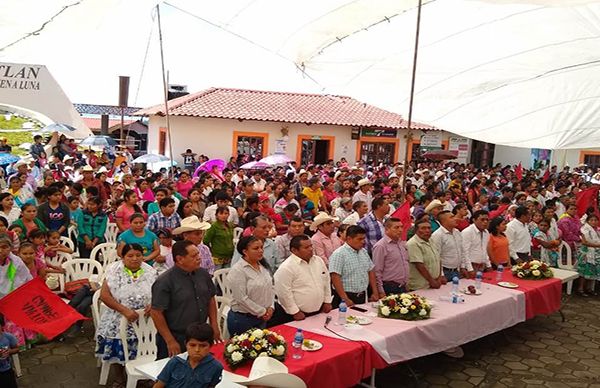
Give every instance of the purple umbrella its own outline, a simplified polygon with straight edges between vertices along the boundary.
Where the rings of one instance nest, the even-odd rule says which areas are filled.
[[[274,154],[266,157],[260,160],[260,161],[269,165],[285,165],[293,161],[293,160],[286,155],[284,154]]]
[[[270,165],[261,161],[253,161],[240,166],[241,169],[251,170],[252,169],[265,169],[271,167]]]
[[[193,175],[195,177],[199,176],[200,171],[204,171],[208,172],[212,171],[215,166],[217,167],[219,171],[222,171],[225,167],[226,163],[224,160],[220,159],[211,159],[200,165],[195,171]]]

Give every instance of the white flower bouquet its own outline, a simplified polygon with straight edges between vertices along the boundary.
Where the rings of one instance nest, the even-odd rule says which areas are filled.
[[[532,261],[520,263],[512,267],[513,275],[521,279],[538,280],[548,279],[553,277],[553,273],[551,269],[547,264],[542,262],[538,260],[532,260]]]
[[[430,318],[431,306],[427,299],[416,294],[403,293],[389,295],[379,301],[378,313],[378,317],[407,320],[421,320]]]
[[[258,357],[265,356],[271,357],[283,362],[287,352],[287,347],[284,337],[274,332],[264,329],[249,329],[247,331],[228,340],[224,348],[224,355],[225,359],[231,368],[235,368],[250,360],[253,360]]]

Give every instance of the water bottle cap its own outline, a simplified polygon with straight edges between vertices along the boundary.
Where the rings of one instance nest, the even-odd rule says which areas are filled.
[[[452,278],[453,283],[458,283],[459,281],[459,279],[456,275],[454,278],[453,276],[453,280]]]
[[[302,333],[303,329],[299,328],[297,329],[297,333]]]

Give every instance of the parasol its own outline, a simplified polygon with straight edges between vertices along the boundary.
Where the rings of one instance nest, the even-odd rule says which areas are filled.
[[[72,126],[66,124],[54,123],[44,127],[36,132],[51,133],[58,132],[66,134],[77,131],[77,129]]]
[[[20,159],[18,156],[10,154],[11,153],[0,153],[0,165],[5,165],[19,161]]]
[[[116,146],[117,142],[112,138],[108,136],[102,135],[92,135],[82,140],[79,144],[81,146],[88,146],[103,147]]]
[[[252,169],[265,169],[271,167],[270,165],[261,161],[253,161],[240,166],[241,169],[251,170]]]
[[[219,171],[222,171],[225,167],[226,163],[224,160],[220,159],[211,159],[201,164],[194,172],[193,176],[195,177],[199,175],[200,171],[204,171],[209,172],[215,167],[217,167]]]
[[[272,166],[279,165],[285,165],[293,161],[293,160],[286,155],[284,154],[274,154],[266,157],[260,160],[260,162],[265,163]]]
[[[171,159],[167,156],[155,154],[150,153],[140,156],[132,161],[134,163],[143,163],[150,164],[168,161]]]

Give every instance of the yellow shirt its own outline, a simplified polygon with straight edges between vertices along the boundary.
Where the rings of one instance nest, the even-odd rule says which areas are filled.
[[[313,190],[309,187],[305,187],[302,193],[307,196],[310,201],[314,203],[315,209],[318,209],[320,204],[320,198],[324,196],[323,195],[321,190],[319,187],[317,190]]]

